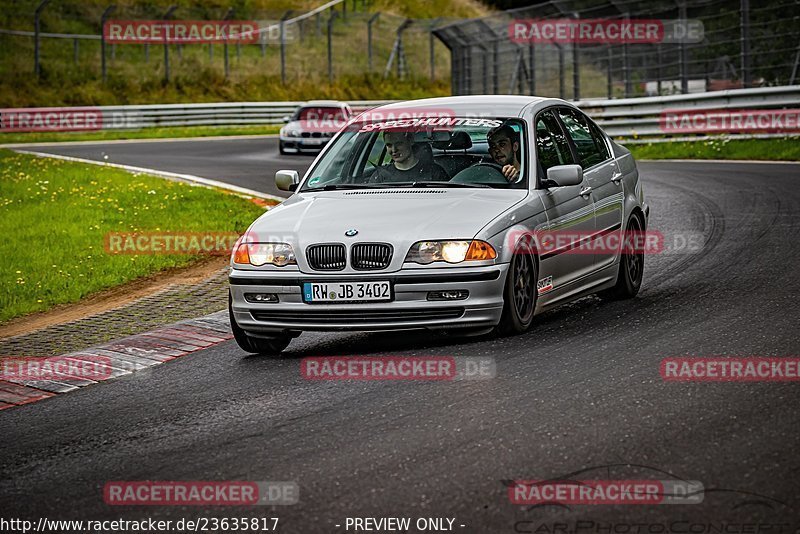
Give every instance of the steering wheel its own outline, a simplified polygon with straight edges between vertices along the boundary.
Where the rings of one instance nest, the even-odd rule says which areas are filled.
[[[502,172],[502,166],[495,163],[486,162],[482,162],[466,168],[458,173],[452,178],[451,182],[464,183],[485,183],[490,184],[494,183],[503,184],[508,184],[509,182]]]

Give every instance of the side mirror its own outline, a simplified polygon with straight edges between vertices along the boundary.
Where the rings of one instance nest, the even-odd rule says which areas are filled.
[[[576,164],[570,164],[568,165],[560,165],[552,167],[547,170],[547,180],[554,183],[559,187],[578,185],[582,183],[583,179],[583,172],[581,166]]]
[[[275,183],[278,189],[284,191],[295,191],[299,183],[299,175],[297,171],[293,170],[280,170],[276,172],[275,179]]]
[[[290,116],[284,116],[282,119],[284,123],[289,123],[291,119],[291,117]]]

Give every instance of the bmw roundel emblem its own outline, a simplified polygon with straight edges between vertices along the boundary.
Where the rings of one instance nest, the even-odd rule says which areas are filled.
[[[350,237],[352,237],[358,234],[358,230],[354,229],[350,229],[345,232],[345,236]]]

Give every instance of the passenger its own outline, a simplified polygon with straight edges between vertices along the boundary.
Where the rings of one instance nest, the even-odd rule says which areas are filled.
[[[442,167],[432,161],[424,161],[418,158],[414,150],[414,132],[383,132],[383,139],[388,153],[392,159],[392,163],[378,168],[369,179],[369,183],[398,182],[449,181],[450,177]]]
[[[518,133],[513,128],[507,124],[503,124],[490,130],[487,134],[487,139],[489,147],[489,153],[495,163],[502,167],[502,173],[510,183],[518,178],[521,166],[518,155],[520,146]]]

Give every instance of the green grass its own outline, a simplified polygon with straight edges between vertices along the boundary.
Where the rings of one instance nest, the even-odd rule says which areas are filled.
[[[773,138],[767,139],[732,139],[725,137],[715,137],[707,140],[690,142],[677,142],[638,144],[631,144],[627,145],[636,159],[703,159],[748,160],[795,161],[800,160],[800,139],[796,137]]]
[[[50,142],[81,141],[96,141],[134,139],[176,138],[246,135],[256,135],[277,134],[282,125],[264,125],[262,126],[234,126],[182,127],[150,128],[129,131],[121,130],[109,130],[93,132],[42,132],[20,133],[0,133],[0,144]]]
[[[135,175],[120,170],[13,153],[7,150],[0,150],[0,235],[4,236],[0,244],[0,322],[33,312],[46,310],[57,304],[74,302],[93,293],[172,267],[186,266],[198,260],[199,256],[179,255],[116,255],[105,252],[105,237],[110,232],[242,232],[264,210],[246,199],[214,190],[143,175]]]

